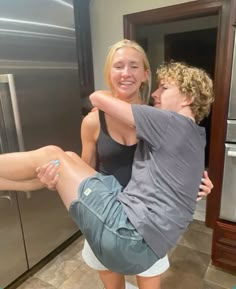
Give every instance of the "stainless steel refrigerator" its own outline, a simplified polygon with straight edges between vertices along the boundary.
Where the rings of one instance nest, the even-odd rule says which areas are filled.
[[[234,51],[232,68],[231,81],[230,96],[228,114],[226,139],[225,148],[224,169],[222,191],[221,196],[220,219],[236,222],[236,33],[235,31]]]
[[[0,147],[1,153],[24,150],[31,150],[49,144],[56,144],[66,150],[70,150],[80,153],[80,136],[81,108],[74,21],[73,0],[0,0]],[[18,192],[0,191],[0,287],[4,288],[22,274],[28,270],[75,233],[78,229],[70,218],[56,192],[45,190],[33,192]]]

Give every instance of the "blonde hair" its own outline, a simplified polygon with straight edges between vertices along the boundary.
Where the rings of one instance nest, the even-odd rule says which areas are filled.
[[[111,84],[110,71],[111,67],[113,58],[116,51],[122,48],[126,48],[126,47],[135,49],[137,51],[141,54],[143,61],[144,69],[148,71],[148,76],[146,81],[141,84],[139,91],[139,99],[140,99],[142,103],[147,104],[149,103],[151,86],[151,74],[150,65],[145,52],[141,46],[137,43],[134,41],[124,39],[120,41],[111,46],[107,55],[104,67],[104,76],[106,83],[108,87],[112,92],[114,91],[112,83]]]
[[[189,105],[192,111],[196,121],[198,124],[205,117],[209,115],[210,111],[210,107],[214,100],[213,89],[213,81],[206,72],[202,69],[190,66],[184,63],[176,62],[170,62],[170,63],[162,65],[160,67],[157,71],[157,80],[158,84],[163,80],[168,82],[173,81],[179,88],[180,92],[193,99],[192,103]]]

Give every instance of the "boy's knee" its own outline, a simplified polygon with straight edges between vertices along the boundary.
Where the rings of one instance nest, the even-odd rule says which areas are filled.
[[[71,151],[66,151],[65,153],[73,159],[78,158],[78,155],[75,153]]]
[[[51,157],[51,159],[59,158],[61,156],[65,153],[61,148],[55,145],[49,145],[44,147],[43,147],[38,150],[40,150],[44,153],[50,157]]]

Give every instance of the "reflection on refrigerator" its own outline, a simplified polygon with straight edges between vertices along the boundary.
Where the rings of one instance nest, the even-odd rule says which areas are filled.
[[[80,153],[80,139],[81,105],[80,99],[74,20],[73,1],[39,0],[14,0],[14,6],[12,1],[6,1],[0,3],[0,142],[1,153],[35,149],[48,144],[58,145],[64,149]],[[45,189],[34,192],[0,192],[0,258],[5,261],[0,264],[0,286],[2,289],[37,263],[74,234],[78,229],[70,218],[57,193]]]

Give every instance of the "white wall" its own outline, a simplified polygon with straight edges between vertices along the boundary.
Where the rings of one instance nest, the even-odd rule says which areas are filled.
[[[106,55],[109,47],[115,43],[123,38],[123,15],[148,10],[154,9],[166,6],[169,6],[182,3],[196,1],[196,0],[189,1],[183,0],[137,0],[90,0],[90,11],[91,27],[92,43],[93,57],[94,69],[95,89],[100,89],[105,88],[103,76],[103,68],[105,60]]]

